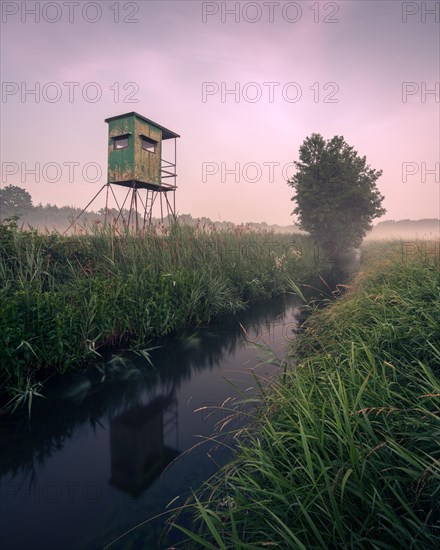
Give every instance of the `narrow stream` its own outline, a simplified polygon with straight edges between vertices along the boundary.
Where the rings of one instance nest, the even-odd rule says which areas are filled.
[[[238,387],[251,396],[255,385],[252,370],[266,383],[278,367],[259,364],[259,352],[245,341],[242,326],[247,332],[248,341],[266,342],[279,357],[283,357],[286,346],[298,327],[299,302],[289,294],[254,306],[247,311],[221,320],[192,334],[164,339],[155,344],[162,347],[151,351],[152,366],[143,356],[130,353],[122,353],[100,367],[84,373],[68,374],[47,385],[46,398],[36,401],[29,424],[26,415],[0,418],[1,457],[0,462],[0,548],[6,550],[99,549],[109,545],[114,550],[125,548],[165,549],[180,539],[177,531],[163,535],[166,516],[150,521],[122,536],[136,525],[164,512],[168,503],[179,496],[172,506],[183,504],[188,495],[230,458],[230,449],[210,441],[197,445],[213,434],[216,424],[226,418],[228,412],[219,407],[229,397],[240,398]],[[246,421],[247,405],[239,405],[234,427]]]

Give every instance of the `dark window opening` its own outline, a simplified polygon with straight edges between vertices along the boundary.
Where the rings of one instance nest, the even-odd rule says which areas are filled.
[[[156,141],[141,135],[141,139],[142,149],[155,154],[155,150],[157,143]]]
[[[128,136],[122,136],[113,138],[114,140],[114,149],[116,150],[126,148],[128,147]]]

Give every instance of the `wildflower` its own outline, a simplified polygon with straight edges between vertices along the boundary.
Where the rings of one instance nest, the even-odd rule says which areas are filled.
[[[278,258],[275,258],[274,263],[275,261],[275,266],[278,270],[279,269],[282,267],[283,263],[286,258],[286,257],[284,254]]]
[[[229,507],[233,509],[234,507],[235,509],[237,505],[234,498],[229,496],[227,496],[223,498],[219,503],[222,508]]]

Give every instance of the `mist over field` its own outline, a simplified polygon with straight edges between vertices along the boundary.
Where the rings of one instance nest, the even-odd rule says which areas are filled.
[[[440,233],[440,219],[424,219],[420,220],[394,220],[379,222],[373,226],[373,229],[366,235],[365,240],[408,239],[439,239]]]
[[[419,239],[438,240],[440,236],[440,219],[431,218],[416,220],[391,220],[375,222],[372,229],[365,236],[365,241],[395,239]],[[67,230],[74,219],[82,213],[81,209],[72,207],[58,207],[54,205],[36,205],[20,217],[17,224],[25,229],[34,228],[40,231],[44,230],[63,232]],[[188,214],[178,214],[177,219],[180,224],[195,226],[213,226],[219,229],[224,229],[238,227],[243,224],[235,224],[230,221],[218,221],[212,220],[207,217],[195,218]],[[244,225],[251,229],[258,231],[272,231],[276,233],[296,233],[305,234],[297,224],[286,225],[270,224],[263,222],[247,221]],[[79,220],[91,227],[104,223],[105,218],[103,210],[97,212],[90,210],[84,213]],[[153,219],[153,223],[160,224],[160,219]],[[164,221],[168,225],[166,217]]]

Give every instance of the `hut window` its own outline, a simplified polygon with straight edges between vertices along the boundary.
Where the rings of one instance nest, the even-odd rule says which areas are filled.
[[[128,136],[120,136],[114,138],[114,150],[126,148],[128,147]]]
[[[143,149],[152,153],[154,153],[156,148],[157,142],[151,139],[144,136],[141,136],[142,149]]]

